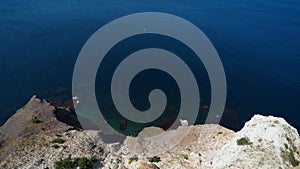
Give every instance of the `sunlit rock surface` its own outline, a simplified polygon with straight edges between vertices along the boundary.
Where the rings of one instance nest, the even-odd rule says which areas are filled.
[[[284,119],[270,116],[255,115],[239,132],[235,132],[215,124],[210,124],[191,126],[180,126],[177,130],[165,131],[156,127],[145,128],[137,137],[127,137],[123,143],[106,144],[101,137],[101,131],[81,130],[70,111],[68,115],[68,110],[59,109],[45,101],[44,102],[34,96],[25,106],[16,112],[0,129],[0,168],[53,168],[55,161],[67,158],[85,157],[89,158],[94,157],[98,160],[93,163],[93,168],[116,169],[184,169],[223,169],[227,168],[238,169],[246,169],[261,168],[266,169],[291,168],[299,161],[300,139],[297,130],[287,123]],[[160,157],[160,161],[151,163],[149,159],[154,156]],[[159,137],[157,142],[149,139],[158,135],[167,135],[167,137]],[[63,143],[53,143],[55,139],[63,140]],[[63,123],[61,117],[68,117]]]

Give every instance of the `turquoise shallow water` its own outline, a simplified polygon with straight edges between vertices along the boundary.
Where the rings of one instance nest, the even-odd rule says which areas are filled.
[[[233,128],[238,128],[256,112],[284,117],[300,130],[299,110],[300,82],[300,37],[300,2],[295,0],[237,1],[233,0],[227,1],[216,0],[212,1],[173,1],[169,0],[157,2],[142,0],[134,3],[113,0],[89,1],[78,0],[70,1],[34,1],[30,0],[24,1],[5,1],[0,2],[0,104],[0,123],[4,122],[18,108],[25,104],[28,99],[34,94],[38,94],[42,98],[47,98],[66,93],[70,93],[73,68],[80,49],[91,34],[105,24],[119,17],[137,12],[154,11],[170,13],[186,19],[198,26],[211,40],[218,52],[224,65],[228,84],[227,114],[223,120],[226,125]],[[202,90],[205,96],[203,104],[209,104],[209,85],[204,83]]]

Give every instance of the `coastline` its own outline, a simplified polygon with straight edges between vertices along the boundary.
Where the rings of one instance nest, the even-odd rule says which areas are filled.
[[[24,168],[28,168],[32,167],[37,168],[51,168],[59,161],[69,157],[74,158],[80,158],[97,159],[92,163],[94,168],[102,168],[143,169],[151,167],[155,169],[159,168],[163,169],[168,168],[184,168],[188,169],[197,168],[211,168],[218,169],[243,167],[248,169],[257,167],[257,163],[262,168],[272,168],[280,166],[283,169],[292,167],[299,159],[300,138],[299,134],[295,128],[291,126],[282,118],[267,116],[256,115],[249,120],[240,131],[236,132],[216,124],[210,124],[187,126],[182,126],[175,130],[169,131],[165,131],[156,127],[150,127],[146,128],[136,137],[127,136],[123,142],[109,143],[104,142],[100,131],[83,130],[78,127],[72,126],[72,123],[67,124],[59,120],[58,116],[64,114],[64,117],[69,117],[69,122],[74,122],[73,116],[65,116],[67,112],[62,111],[45,100],[41,100],[36,97],[32,97],[30,101],[23,107],[16,112],[4,125],[0,127],[0,148],[1,152],[0,161],[0,167],[7,168],[19,167]],[[174,137],[187,129],[191,131],[179,144],[167,151],[156,154],[159,151],[168,146],[171,142],[150,142],[146,139],[156,133],[175,134]],[[149,157],[159,156],[160,162],[149,162]],[[62,140],[62,143],[54,143],[54,140]],[[249,141],[239,143],[241,138]],[[292,152],[294,159],[289,156]],[[136,161],[129,162],[134,158]]]

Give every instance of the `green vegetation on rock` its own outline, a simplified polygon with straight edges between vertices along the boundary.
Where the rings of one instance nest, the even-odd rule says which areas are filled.
[[[155,156],[148,158],[149,162],[160,162],[160,160],[161,162],[160,157],[156,156]]]
[[[299,165],[299,161],[295,158],[294,153],[291,149],[288,156],[290,163],[291,163],[293,167],[295,167]]]
[[[50,143],[55,143],[62,144],[66,141],[60,138],[57,138],[51,141],[53,142]]]
[[[78,158],[74,159],[74,165],[80,168],[81,169],[88,169],[92,168],[92,161],[89,159],[85,157],[81,158]]]
[[[69,157],[68,158],[58,161],[55,162],[54,167],[56,169],[71,169],[79,167],[77,168],[82,169],[92,169],[93,167],[93,162],[94,164],[97,160],[96,157],[93,157],[89,159],[85,157],[79,158],[75,158],[73,159]]]
[[[51,146],[56,149],[59,148],[59,145],[55,144]]]
[[[98,161],[96,157],[94,156],[92,156],[90,160],[94,163]]]
[[[42,123],[42,121],[37,119],[32,119],[32,123],[35,124]]]
[[[54,164],[54,168],[57,169],[72,169],[74,167],[74,163],[72,159],[70,157],[56,162]]]
[[[250,145],[253,143],[249,141],[251,140],[247,137],[243,137],[241,138],[236,141],[238,145]]]
[[[132,156],[131,158],[130,156],[128,163],[131,164],[133,162],[137,162],[138,161],[138,157],[136,156]]]
[[[190,159],[188,158],[190,157],[186,154],[183,154],[182,157],[186,160]]]

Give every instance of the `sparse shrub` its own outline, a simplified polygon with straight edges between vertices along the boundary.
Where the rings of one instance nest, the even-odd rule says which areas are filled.
[[[130,157],[128,162],[130,165],[133,161],[134,162],[138,161],[138,157],[136,156],[132,156],[133,157]]]
[[[297,148],[293,143],[292,148],[294,152],[297,152]]]
[[[37,119],[32,119],[32,123],[35,124],[42,123],[42,121]]]
[[[251,140],[247,137],[243,137],[241,138],[236,141],[238,145],[250,145],[253,143],[249,141]]]
[[[92,156],[90,160],[92,160],[90,161],[94,163],[98,161],[96,157],[94,156]]]
[[[292,149],[292,150],[296,152],[297,151],[297,147],[296,147],[291,139],[286,135],[286,139],[291,147]]]
[[[68,158],[55,162],[54,167],[56,169],[71,169],[79,167],[77,168],[82,169],[92,169],[93,167],[93,163],[95,163],[97,161],[96,157],[92,157],[91,159],[85,158],[87,157],[77,158],[71,159],[69,156]]]
[[[183,154],[182,157],[186,160],[190,159],[188,158],[190,157],[186,154]]]
[[[148,158],[149,162],[153,163],[154,162],[160,162],[161,161],[160,158],[161,157],[155,156]]]
[[[291,163],[293,167],[295,167],[299,165],[299,161],[295,158],[294,153],[291,149],[288,156],[290,163]]]
[[[74,158],[73,161],[74,166],[76,164],[77,165],[80,159],[81,158]]]
[[[288,144],[285,143],[284,145],[287,150],[288,148]]]
[[[53,142],[50,143],[55,143],[62,144],[66,141],[60,138],[57,138],[51,141]]]
[[[288,136],[287,137],[286,135],[286,139],[290,144],[291,140]]]
[[[57,169],[72,169],[74,166],[72,159],[69,157],[68,158],[58,161],[57,160],[54,164],[54,168]]]
[[[59,145],[55,144],[51,146],[56,149],[59,148]]]
[[[77,163],[77,167],[79,167],[81,169],[92,169],[92,161],[85,157],[81,158],[80,157]]]

